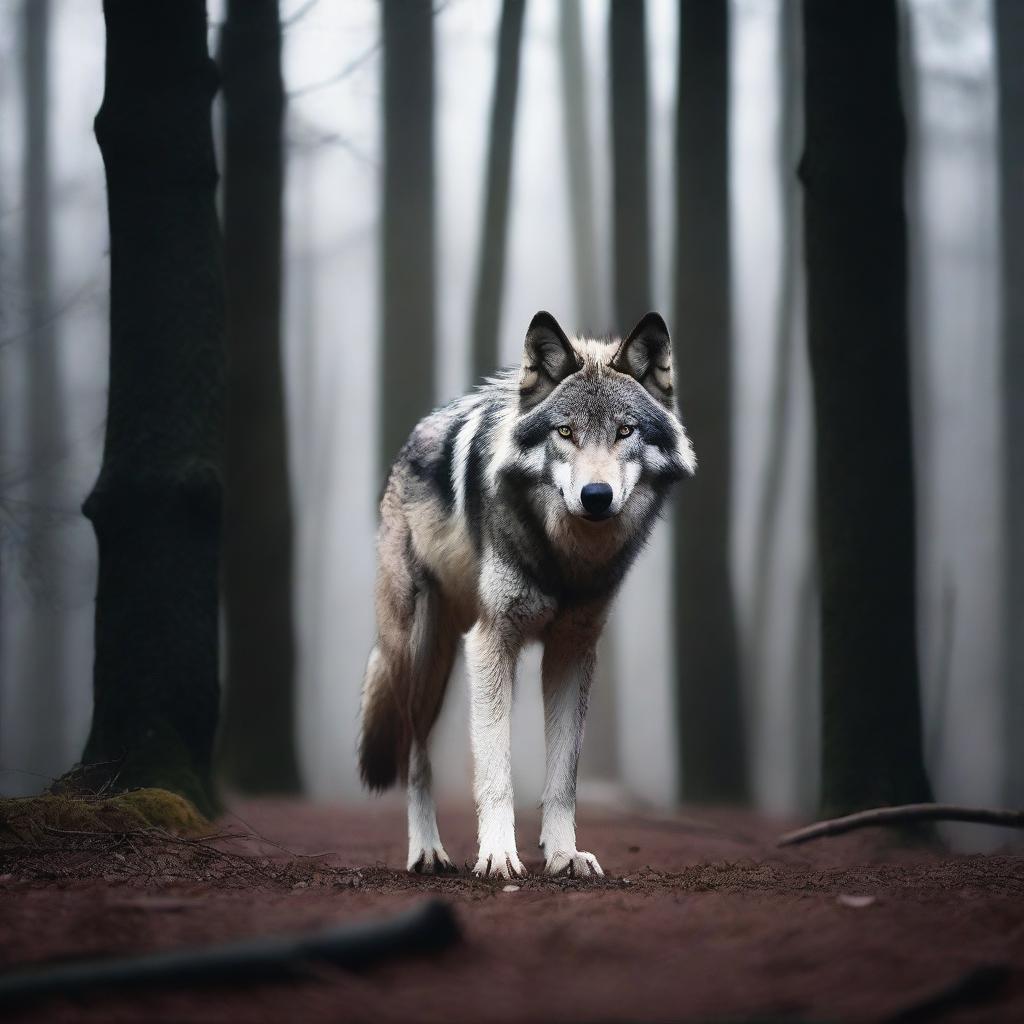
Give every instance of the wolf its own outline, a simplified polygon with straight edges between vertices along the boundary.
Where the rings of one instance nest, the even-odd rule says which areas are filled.
[[[673,483],[695,473],[695,452],[675,406],[671,338],[662,316],[649,312],[624,339],[569,338],[550,313],[541,310],[528,325],[520,368],[505,372],[418,422],[392,467],[380,505],[376,593],[377,639],[369,657],[362,690],[359,759],[362,782],[381,791],[402,780],[407,784],[409,872],[442,874],[457,871],[440,840],[432,791],[428,740],[442,704],[460,638],[464,634],[479,850],[474,872],[479,877],[515,878],[525,874],[516,844],[510,757],[510,719],[517,658],[526,643],[541,641],[546,759],[540,840],[547,874],[589,877],[604,874],[594,854],[576,848],[575,811],[577,770],[598,640],[620,582],[647,539]]]

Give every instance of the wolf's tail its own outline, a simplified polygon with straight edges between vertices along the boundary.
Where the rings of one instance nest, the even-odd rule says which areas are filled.
[[[379,647],[375,646],[368,661],[362,696],[361,727],[358,756],[361,777],[364,785],[374,790],[384,790],[393,786],[404,773],[408,762],[411,735],[400,708],[391,666]]]

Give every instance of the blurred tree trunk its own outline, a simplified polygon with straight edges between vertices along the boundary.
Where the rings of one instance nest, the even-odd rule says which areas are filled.
[[[612,0],[610,8],[610,70],[613,179],[613,239],[616,318],[618,330],[626,332],[650,309],[650,261],[647,57],[645,29],[645,3],[641,0]]]
[[[26,0],[23,7],[24,189],[23,253],[25,289],[28,303],[25,342],[26,387],[23,408],[27,414],[27,497],[30,507],[25,545],[28,580],[37,597],[28,611],[28,632],[19,640],[23,654],[19,661],[18,684],[27,698],[25,724],[30,734],[25,743],[33,770],[49,775],[59,773],[66,753],[65,647],[60,580],[62,569],[55,526],[61,496],[57,481],[57,464],[63,453],[63,396],[61,392],[52,290],[49,59],[50,0]]]
[[[282,220],[283,163],[281,138],[284,97],[281,69],[281,30],[277,0],[229,0],[221,38],[220,60],[224,99],[224,180],[223,203],[228,366],[224,509],[224,585],[227,673],[220,763],[227,782],[247,793],[297,792],[300,788],[294,737],[294,694],[293,539],[281,341]]]
[[[1001,199],[1004,449],[1004,520],[1007,533],[1006,583],[1004,597],[1005,676],[1006,684],[1005,742],[1007,802],[1016,807],[1024,803],[1024,646],[1020,628],[1024,620],[1024,294],[1020,291],[1024,276],[1024,47],[1024,5],[1014,0],[996,0],[995,13],[999,101],[999,164]]]
[[[569,196],[574,272],[578,311],[578,329],[593,334],[604,333],[608,326],[601,322],[594,224],[594,194],[589,133],[589,117],[579,4],[576,0],[560,0],[559,9],[560,68],[564,113],[564,132],[566,143],[566,178]]]
[[[681,410],[701,464],[695,478],[683,485],[676,503],[674,569],[676,628],[675,636],[682,791],[685,799],[704,801],[743,801],[748,795],[747,758],[735,616],[729,562],[732,438],[732,370],[728,134],[729,52],[728,4],[680,0],[680,43],[677,122],[676,386]]]
[[[383,70],[384,170],[382,262],[382,333],[380,353],[380,468],[383,477],[417,421],[432,408],[434,391],[435,310],[434,231],[434,69],[433,14],[431,0],[383,0]]]
[[[499,359],[499,331],[509,211],[510,186],[522,31],[526,0],[503,0],[500,20],[486,181],[486,193],[472,329],[472,380],[474,384],[497,370]]]
[[[809,345],[815,403],[818,536],[820,566],[823,709],[823,806],[830,815],[876,804],[927,801],[931,793],[923,762],[916,641],[914,496],[908,373],[906,238],[904,190],[905,125],[900,102],[896,0],[876,0],[856,5],[804,0],[806,142],[800,172],[804,190]]]
[[[214,809],[210,758],[218,714],[218,563],[220,543],[222,418],[224,389],[224,323],[220,236],[214,200],[217,175],[209,114],[218,76],[207,51],[207,26],[204,0],[177,0],[172,4],[141,4],[134,0],[104,0],[107,39],[104,99],[94,124],[106,171],[110,230],[111,292],[110,385],[104,456],[98,480],[83,509],[95,528],[99,549],[93,722],[83,759],[120,789],[161,785],[188,796],[205,812]]]

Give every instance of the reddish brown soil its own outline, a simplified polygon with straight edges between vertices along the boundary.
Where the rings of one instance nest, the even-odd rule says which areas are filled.
[[[700,812],[700,820],[593,811],[580,813],[580,843],[598,855],[610,877],[596,884],[530,877],[513,893],[466,876],[439,879],[410,877],[403,872],[404,815],[393,803],[348,807],[262,803],[245,805],[224,828],[254,831],[292,852],[250,839],[221,843],[221,853],[182,844],[157,844],[134,837],[92,845],[68,835],[65,849],[41,855],[0,850],[0,964],[4,968],[54,959],[175,948],[383,915],[432,894],[452,900],[466,936],[460,946],[429,958],[391,963],[353,974],[322,966],[300,981],[52,999],[7,1018],[28,1021],[254,1021],[787,1020],[879,1020],[928,998],[982,965],[1005,965],[1010,973],[989,999],[916,1018],[958,1021],[1024,1021],[1024,858],[1018,855],[950,856],[924,850],[898,850],[876,831],[779,851],[772,844],[781,823],[731,812]],[[447,849],[460,864],[472,856],[473,819],[465,807],[441,815]],[[533,871],[541,867],[526,841],[538,833],[536,817],[520,818],[520,847]],[[851,907],[839,898],[873,896],[870,906]]]

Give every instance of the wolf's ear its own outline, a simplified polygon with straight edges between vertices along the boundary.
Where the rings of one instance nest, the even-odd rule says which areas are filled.
[[[539,311],[532,319],[526,335],[519,382],[521,406],[525,409],[535,406],[550,394],[559,383],[581,367],[581,362],[567,337],[553,316],[545,311]]]
[[[653,311],[644,316],[620,345],[612,360],[613,369],[633,377],[656,399],[670,409],[673,405],[673,377],[671,341],[668,329],[662,317]]]

